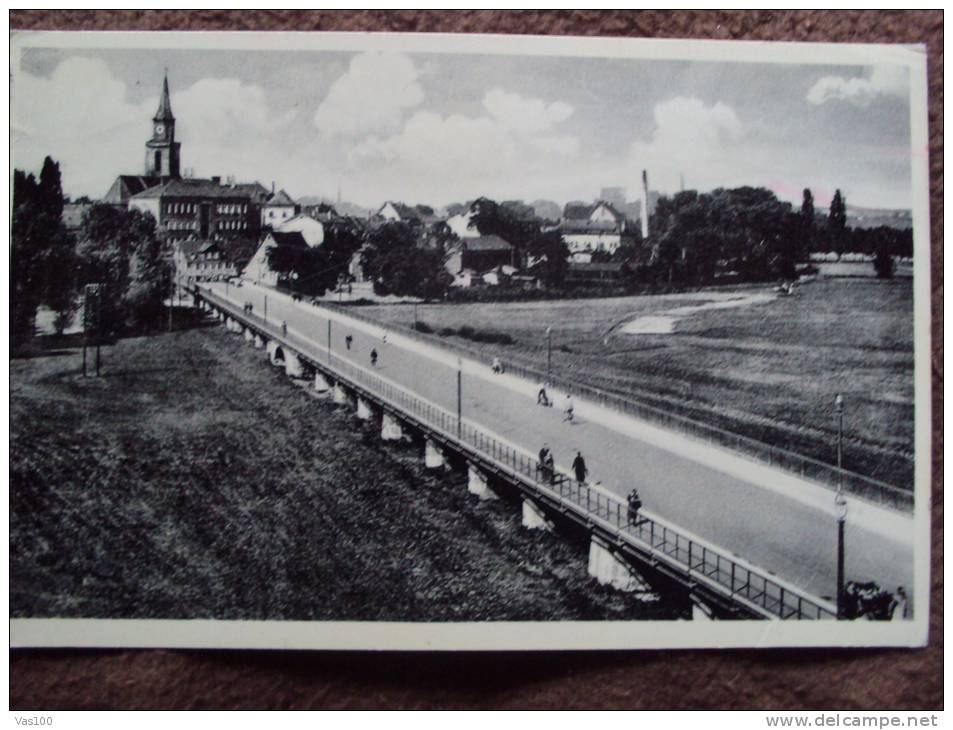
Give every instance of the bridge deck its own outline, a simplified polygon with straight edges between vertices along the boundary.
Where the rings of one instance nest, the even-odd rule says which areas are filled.
[[[834,521],[802,503],[706,467],[595,423],[560,424],[553,409],[536,408],[530,400],[516,397],[503,386],[467,375],[464,380],[464,425],[477,429],[493,450],[493,443],[512,445],[531,470],[536,469],[531,454],[546,439],[558,455],[570,454],[569,445],[580,447],[606,488],[621,495],[637,485],[647,504],[669,515],[678,515],[680,529],[656,519],[632,528],[622,523],[620,500],[597,489],[559,494],[557,498],[580,507],[581,493],[593,509],[589,517],[650,547],[657,559],[691,567],[699,582],[711,581],[759,602],[761,611],[774,615],[805,614],[804,600],[831,606],[810,596],[833,593]],[[285,296],[251,286],[231,290],[227,299],[224,284],[207,290],[238,319],[249,320],[273,336],[280,335],[277,322],[288,322],[287,343],[308,357],[335,370],[359,385],[372,376],[379,379],[374,388],[388,384],[428,409],[420,416],[455,419],[456,369],[441,359],[398,346],[396,337],[387,342],[357,325],[344,327],[340,316],[308,305],[294,304]],[[909,565],[908,547],[849,522],[848,576],[859,579],[872,578],[886,584],[909,584],[903,568]],[[374,375],[364,363],[371,347],[376,347],[382,356]],[[753,569],[738,554],[754,556],[764,568]],[[255,315],[243,315],[241,304],[252,301]],[[354,337],[351,351],[344,347],[345,330]],[[268,325],[261,317],[268,296]],[[328,342],[329,321],[333,320],[332,337]],[[545,496],[546,485],[538,485],[539,493]]]

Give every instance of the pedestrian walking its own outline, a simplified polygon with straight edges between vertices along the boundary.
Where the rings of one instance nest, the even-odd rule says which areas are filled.
[[[503,372],[503,368],[502,363],[498,356],[493,358],[492,363],[492,368],[493,372],[499,374]]]
[[[282,333],[283,335],[287,335],[287,326],[286,321],[282,321],[281,326]]]
[[[378,354],[376,348],[375,348],[371,350],[370,356],[371,364],[376,367],[377,362],[378,358]]]
[[[628,515],[628,521],[630,525],[637,523],[638,513],[642,506],[642,502],[637,489],[633,489],[627,497]]]
[[[552,403],[549,398],[546,388],[546,384],[540,383],[538,389],[537,404],[546,407],[551,407]]]
[[[346,349],[351,351],[351,347],[353,339],[352,335],[348,334],[345,338]]]
[[[548,443],[544,443],[539,453],[538,463],[537,467],[542,479],[552,484],[555,480],[554,459]]]
[[[903,586],[898,586],[897,590],[892,602],[890,619],[894,620],[902,620],[910,618],[908,597]]]
[[[572,423],[574,416],[574,407],[572,398],[571,394],[567,394],[565,399],[564,410],[565,415],[564,420]]]
[[[586,478],[589,472],[585,461],[580,451],[577,450],[577,453],[572,463],[572,469],[578,482],[582,485],[586,483]]]

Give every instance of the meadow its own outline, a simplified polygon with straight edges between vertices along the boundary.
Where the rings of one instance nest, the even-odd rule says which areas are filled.
[[[547,328],[551,329],[553,374],[626,396],[829,463],[835,463],[838,421],[834,401],[837,392],[844,397],[844,468],[908,489],[913,487],[913,312],[912,279],[819,279],[796,287],[792,296],[775,296],[772,287],[737,287],[678,294],[593,299],[479,304],[419,304],[415,316],[443,344],[474,347],[473,340],[454,335],[439,336],[440,329],[467,327],[489,336],[507,335],[513,343],[479,344],[488,361],[495,356],[526,362],[544,373],[547,366]],[[415,315],[414,305],[361,306],[360,312],[390,324],[412,327]],[[688,306],[695,311],[673,317],[671,334],[657,334],[656,321]],[[623,330],[635,320],[648,324],[643,334],[628,334]],[[725,299],[752,298],[753,303],[724,306]]]
[[[486,504],[466,491],[466,471],[432,472],[423,467],[421,444],[383,444],[377,426],[358,421],[348,409],[317,398],[268,364],[263,354],[220,328],[201,327],[145,338],[124,339],[103,349],[102,378],[83,378],[79,350],[68,347],[11,360],[10,521],[10,616],[17,617],[284,619],[311,620],[506,620],[675,618],[674,609],[663,602],[643,603],[598,584],[586,574],[587,543],[522,529],[519,507],[504,500]]]

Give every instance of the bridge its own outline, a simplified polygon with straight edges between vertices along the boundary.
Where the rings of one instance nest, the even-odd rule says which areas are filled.
[[[646,585],[682,595],[709,616],[779,619],[836,619],[836,525],[831,491],[711,445],[692,440],[579,398],[574,422],[564,422],[558,410],[536,406],[536,383],[512,375],[493,373],[489,365],[410,338],[334,308],[316,306],[252,284],[205,283],[192,290],[198,302],[234,331],[265,350],[294,377],[313,377],[315,388],[330,391],[338,403],[353,405],[361,419],[380,419],[383,439],[399,439],[412,432],[424,438],[427,467],[438,467],[450,460],[466,465],[470,491],[489,499],[501,484],[517,491],[523,502],[523,525],[551,530],[555,523],[574,525],[590,534],[589,572],[597,579],[626,590]],[[847,534],[847,579],[875,580],[883,586],[912,585],[912,521],[909,515],[852,497]],[[577,449],[583,452],[596,483],[581,484],[568,475],[567,463]],[[557,457],[556,478],[538,473],[535,453],[546,440]],[[624,495],[637,486],[646,505],[633,524],[627,517]],[[371,365],[370,350],[377,349],[379,360]]]

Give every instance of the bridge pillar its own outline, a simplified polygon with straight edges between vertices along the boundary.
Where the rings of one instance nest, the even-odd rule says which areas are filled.
[[[261,349],[266,346],[266,342],[264,338],[259,334],[254,335],[254,345],[256,349]]]
[[[285,358],[285,370],[287,375],[292,378],[301,378],[304,374],[304,369],[300,359],[296,353],[290,351],[284,352]]]
[[[362,420],[369,420],[373,418],[373,408],[370,402],[362,397],[358,396],[356,409],[357,417]]]
[[[251,342],[255,340],[255,336],[249,328],[243,328],[244,330],[243,336],[246,341]]]
[[[425,441],[425,467],[429,469],[435,469],[445,466],[445,458],[443,452],[436,442],[428,438]]]
[[[334,383],[333,392],[333,399],[334,403],[343,405],[348,403],[348,396],[347,392],[340,382]]]
[[[325,393],[330,389],[330,385],[321,371],[316,370],[314,378],[314,389],[319,392]]]
[[[525,498],[522,501],[522,526],[528,529],[533,530],[537,529],[549,532],[553,531],[554,527],[553,523],[547,518],[544,512],[536,503],[529,499]]]
[[[401,425],[397,418],[385,411],[382,416],[382,425],[381,436],[384,441],[400,441],[403,437],[403,430]]]
[[[714,613],[710,607],[699,601],[694,600],[693,596],[692,611],[692,621],[710,621],[714,619]]]
[[[469,462],[468,467],[468,492],[477,496],[482,500],[487,500],[498,499],[498,495],[489,487],[487,475],[475,464]]]
[[[269,340],[266,345],[266,353],[271,364],[276,366],[280,365],[284,366],[284,359],[279,360],[276,356],[281,346],[274,340]],[[283,350],[281,355],[284,355]]]
[[[628,563],[613,552],[608,543],[593,535],[591,539],[589,555],[588,570],[589,575],[597,579],[600,584],[608,584],[622,592],[651,591],[647,585]]]

